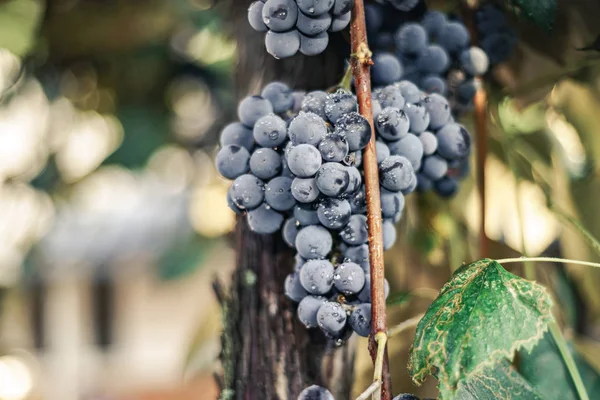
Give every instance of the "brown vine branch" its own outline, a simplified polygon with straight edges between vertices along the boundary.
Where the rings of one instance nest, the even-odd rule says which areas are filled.
[[[371,96],[370,67],[373,63],[367,40],[364,4],[363,0],[355,0],[350,27],[351,39],[351,63],[360,113],[369,123],[371,127],[371,139],[364,151],[363,159],[367,207],[367,220],[369,231],[369,255],[371,279],[371,300],[372,304],[371,333],[369,341],[369,351],[374,363],[378,360],[377,354],[378,342],[382,343],[384,347],[378,354],[383,354],[383,361],[381,365],[381,399],[388,400],[392,398],[390,377],[386,345],[386,340],[376,341],[376,337],[387,336],[383,249],[382,223],[378,166],[376,157],[375,134],[373,123]]]

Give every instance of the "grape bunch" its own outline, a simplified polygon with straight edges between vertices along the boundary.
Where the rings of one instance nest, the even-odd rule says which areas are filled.
[[[293,56],[299,51],[302,55],[313,56],[322,53],[326,48],[329,42],[329,33],[344,30],[349,23],[351,16],[351,10],[354,4],[353,0],[268,0],[264,1],[258,0],[252,3],[248,10],[248,21],[253,29],[260,32],[266,32],[265,39],[265,46],[268,53],[279,59]]]
[[[509,27],[504,14],[501,9],[490,3],[481,6],[476,12],[476,26],[479,36],[481,47],[489,57],[490,65],[495,65],[506,61],[510,56],[516,47],[517,39],[516,33]]]

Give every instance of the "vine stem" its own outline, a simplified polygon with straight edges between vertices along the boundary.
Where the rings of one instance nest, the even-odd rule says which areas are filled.
[[[375,391],[381,387],[381,382],[377,381],[375,381],[362,393],[355,399],[358,400],[368,400],[369,396],[371,396]]]
[[[426,314],[422,313],[421,314],[406,320],[397,325],[390,329],[388,333],[388,337],[392,337],[397,335],[417,325],[424,316]]]
[[[371,281],[371,302],[372,306],[371,325],[371,334],[369,340],[369,349],[371,357],[375,364],[378,359],[378,353],[382,355],[381,370],[381,399],[386,400],[391,400],[392,396],[386,342],[379,344],[376,340],[377,335],[381,333],[387,336],[386,308],[385,295],[382,224],[378,167],[376,155],[375,134],[373,123],[370,74],[370,67],[373,63],[371,58],[372,54],[368,46],[366,30],[364,0],[355,0],[350,23],[351,47],[351,62],[356,94],[358,101],[360,114],[369,122],[371,130],[371,138],[363,153],[363,160],[366,196],[367,210],[367,221],[369,232],[369,254]]]
[[[569,259],[550,257],[520,257],[516,258],[512,258],[500,259],[494,260],[499,263],[503,264],[532,261],[533,262],[546,262],[563,263],[567,263],[586,266],[592,266],[590,267],[600,268],[600,263],[597,263],[584,261]]]

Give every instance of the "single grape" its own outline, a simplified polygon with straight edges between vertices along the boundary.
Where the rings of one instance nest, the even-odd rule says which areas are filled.
[[[268,53],[278,59],[290,57],[296,54],[300,48],[300,35],[297,30],[293,30],[286,32],[276,32],[269,30],[265,36],[265,46]]]
[[[293,145],[308,144],[316,147],[326,135],[328,132],[326,122],[316,114],[309,112],[302,112],[291,120],[288,130],[288,135]]]
[[[377,161],[379,165],[385,158],[386,158],[391,154],[389,148],[384,142],[377,140],[376,143],[376,149]]]
[[[398,86],[390,85],[383,88],[376,90],[376,98],[381,106],[382,108],[393,107],[398,109],[402,109],[405,106],[406,102]]]
[[[331,335],[336,336],[340,334],[345,326],[347,317],[344,309],[339,303],[327,301],[321,305],[317,313],[317,318],[318,326],[325,332]]]
[[[325,136],[325,137],[319,144],[318,148],[324,161],[329,162],[341,162],[348,155],[349,149],[348,142],[345,134],[338,132],[334,132]]]
[[[299,395],[297,400],[334,400],[333,395],[326,389],[317,385],[313,385],[304,389]]]
[[[446,50],[440,46],[435,44],[433,45],[429,45],[419,56],[416,61],[418,70],[423,74],[442,74],[448,69],[450,60]]]
[[[402,213],[405,205],[405,199],[403,194],[399,192],[392,192],[382,188],[381,191],[381,202],[382,216],[385,218],[393,218],[397,215]]]
[[[359,214],[353,214],[349,219],[346,225],[340,233],[340,236],[343,241],[349,245],[358,245],[366,243],[368,240],[368,236],[367,219],[365,215]]]
[[[411,162],[406,158],[402,156],[392,155],[384,160],[379,166],[381,181],[381,185],[388,190],[397,192],[411,187],[416,179],[414,171]]]
[[[316,205],[312,204],[297,204],[294,208],[293,215],[301,226],[317,225],[320,223],[317,214]]]
[[[320,201],[317,210],[318,217],[321,224],[327,228],[333,230],[339,230],[348,224],[351,216],[351,208],[349,203],[347,200],[343,200],[332,198],[325,198]]]
[[[335,2],[332,10],[331,10],[333,15],[335,16],[339,16],[344,15],[350,12],[352,9],[354,5],[354,0],[335,0]]]
[[[231,195],[231,186],[230,188],[227,192],[226,198],[229,208],[235,213],[239,215],[243,214],[244,210],[240,208],[235,204]]]
[[[383,9],[380,5],[371,3],[367,3],[364,5],[365,13],[365,17],[367,29],[369,34],[368,37],[370,38],[380,31],[381,26],[382,28],[384,18]]]
[[[346,262],[341,264],[335,269],[333,282],[337,290],[346,295],[351,295],[358,294],[363,289],[365,282],[365,273],[361,267],[357,264],[352,262]]]
[[[388,0],[388,2],[394,6],[397,9],[404,12],[407,12],[412,10],[419,4],[421,0]]]
[[[269,101],[260,96],[250,96],[243,99],[238,106],[238,118],[246,127],[253,127],[254,125],[260,118],[273,113],[273,107]]]
[[[274,113],[283,113],[289,110],[291,110],[294,104],[294,99],[293,94],[290,88],[285,84],[281,82],[271,82],[264,87],[261,96],[266,99],[270,101],[273,107]]]
[[[366,212],[366,196],[364,184],[355,194],[348,199],[350,203],[352,212],[354,214],[360,214]]]
[[[412,394],[408,394],[404,393],[406,394],[401,394],[393,398],[393,400],[420,400],[419,397],[416,396]]]
[[[314,225],[310,225],[301,229],[298,234],[296,240],[296,247],[299,254],[306,259],[317,259],[324,258],[328,255],[332,248],[332,237],[328,230],[323,227]]]
[[[357,102],[352,93],[343,89],[339,89],[334,93],[328,94],[325,101],[324,111],[329,121],[335,124],[339,118],[350,112],[357,111]]]
[[[384,220],[382,225],[383,237],[383,246],[384,250],[390,249],[394,244],[397,238],[397,234],[395,226],[393,221],[388,220]]]
[[[262,117],[256,121],[253,130],[253,135],[254,139],[260,146],[272,148],[283,144],[287,138],[287,132],[285,120],[274,114],[270,114]]]
[[[433,183],[434,189],[436,193],[442,197],[451,197],[457,192],[458,188],[458,184],[456,180],[449,177],[445,177]]]
[[[318,311],[323,304],[327,301],[326,298],[319,296],[312,296],[310,295],[305,297],[299,302],[297,312],[298,317],[301,322],[308,328],[316,328],[318,325],[317,315]]]
[[[295,257],[294,258],[294,271],[298,272],[302,266],[303,266],[306,261],[306,259],[305,259],[298,254],[296,253]]]
[[[426,176],[429,180],[435,181],[440,179],[445,176],[448,170],[448,164],[446,160],[441,157],[437,155],[433,155],[425,158],[423,162],[422,174]]]
[[[286,211],[292,209],[296,203],[296,201],[291,192],[292,179],[280,176],[272,179],[265,185],[265,200],[269,206],[278,211]]]
[[[468,131],[461,125],[454,123],[450,123],[441,128],[437,133],[438,145],[438,153],[443,157],[449,160],[461,159],[467,156],[470,151],[470,144],[471,140]]]
[[[370,274],[366,274],[365,277],[365,284],[362,291],[358,294],[358,299],[364,303],[371,303],[371,290],[370,286],[371,278]],[[388,281],[384,278],[384,292],[386,300],[389,294],[389,285]]]
[[[322,160],[321,154],[317,148],[309,144],[300,144],[300,145],[293,147],[289,152],[287,159],[289,169],[298,177],[306,178],[314,176],[320,169]]]
[[[422,26],[417,23],[406,23],[399,28],[395,35],[395,41],[397,49],[401,54],[412,55],[420,54],[427,46],[429,41],[427,31]]]
[[[281,163],[281,157],[275,150],[268,148],[260,148],[255,150],[250,158],[249,166],[251,173],[261,179],[266,180],[278,175],[281,171],[282,166]]]
[[[420,85],[424,92],[428,94],[432,94],[436,93],[444,96],[447,92],[447,86],[446,81],[437,75],[429,75],[424,77],[421,81],[421,85]]]
[[[465,49],[460,55],[460,61],[462,69],[468,74],[474,76],[479,76],[483,75],[487,72],[489,65],[489,59],[487,55],[481,48],[477,47],[472,47],[468,49]]]
[[[291,190],[293,196],[298,202],[303,203],[310,203],[316,200],[320,193],[314,178],[295,178],[292,183]]]
[[[419,134],[419,138],[421,141],[423,148],[423,154],[426,156],[434,154],[437,151],[438,143],[436,135],[428,131],[426,131]]]
[[[321,15],[317,16],[308,16],[301,12],[300,11],[296,25],[297,29],[304,35],[313,36],[327,31],[330,27],[332,23],[332,18],[329,13],[325,13]]]
[[[426,12],[421,22],[421,26],[427,31],[429,38],[433,41],[437,41],[443,27],[447,23],[447,19],[444,13],[439,11],[431,10]]]
[[[489,58],[490,63],[493,65],[501,63],[507,60],[512,53],[516,45],[517,41],[516,35],[511,31],[502,31],[504,32],[493,33],[485,37],[481,40],[480,45]]]
[[[353,195],[355,193],[361,188],[362,182],[362,177],[361,172],[355,166],[350,166],[345,169],[348,171],[349,179],[349,184],[345,192],[346,196],[344,197],[349,197],[349,195]]]
[[[467,79],[459,85],[456,90],[456,98],[461,104],[466,105],[472,104],[472,101],[476,93],[479,88],[479,85],[477,81],[473,79]]]
[[[415,103],[408,103],[404,109],[404,113],[405,112],[410,122],[410,132],[417,134],[423,132],[428,128],[430,121],[430,117],[425,106],[425,100]]]
[[[418,87],[414,83],[407,80],[404,80],[394,84],[399,88],[402,95],[406,102],[410,103],[414,103],[420,101],[421,93]]]
[[[317,16],[329,12],[334,5],[335,0],[297,0],[298,7],[302,12],[308,16]]]
[[[291,218],[286,219],[284,223],[283,222],[282,236],[284,240],[288,246],[294,248],[295,246],[295,241],[297,234],[299,230],[299,225],[297,221],[294,217],[289,217]]]
[[[251,151],[254,145],[253,131],[245,126],[239,122],[235,122],[227,125],[222,131],[220,137],[220,144],[222,148],[228,145],[235,145],[240,146],[246,148],[246,150]]]
[[[241,209],[253,209],[262,204],[264,197],[264,183],[256,177],[250,174],[246,174],[240,176],[234,180],[231,189],[231,196],[234,203]]]
[[[433,182],[423,174],[419,173],[418,175],[417,173],[417,190],[421,192],[426,192],[432,189],[433,189]]]
[[[295,302],[299,302],[307,296],[308,296],[308,292],[303,288],[300,282],[299,274],[295,272],[287,276],[284,282],[284,294],[291,300]]]
[[[338,16],[335,16],[332,21],[331,25],[329,29],[330,32],[337,32],[342,30],[346,28],[348,25],[350,21],[351,17],[351,13],[350,11],[346,13]]]
[[[350,152],[343,161],[343,164],[347,166],[351,166],[360,167],[362,164],[362,152],[360,151],[356,151],[354,152]]]
[[[321,53],[325,51],[329,42],[329,36],[327,32],[323,32],[314,36],[307,36],[301,33],[300,34],[300,47],[299,49],[301,53],[307,56],[313,56]]]
[[[325,112],[325,104],[327,97],[327,93],[322,91],[314,91],[306,94],[302,100],[301,111],[308,112],[316,114],[325,120],[327,118]]]
[[[348,171],[344,166],[338,163],[328,162],[330,163],[324,163],[318,170],[316,174],[316,179],[317,185],[321,193],[331,197],[337,197],[346,191],[348,187],[350,178]]]
[[[293,114],[297,114],[299,113],[301,109],[301,105],[306,93],[305,91],[293,91],[292,93],[293,101],[294,101],[291,109],[290,110]]]
[[[282,156],[281,159],[282,166],[280,175],[283,176],[289,177],[293,179],[295,176],[289,169],[289,167],[287,163],[286,157]]]
[[[248,172],[249,166],[250,155],[245,148],[237,145],[227,145],[218,152],[216,159],[216,167],[219,173],[224,177],[228,179],[234,179]]]
[[[336,120],[335,131],[341,135],[345,135],[350,151],[352,152],[364,149],[368,143],[371,137],[371,130],[369,122],[361,115],[356,112],[348,112]]]
[[[263,32],[267,32],[268,28],[263,21],[262,14],[264,3],[261,1],[255,1],[248,7],[248,20],[251,27],[256,31]]]
[[[375,37],[375,48],[380,48],[378,49],[386,50],[392,47],[394,42],[393,35],[392,33],[386,32],[378,32],[376,36]]]
[[[417,187],[417,185],[416,174],[413,174],[412,177],[411,181],[409,182],[409,186],[399,191],[405,196],[415,191]]]
[[[356,306],[349,317],[348,321],[353,330],[360,336],[364,337],[368,337],[370,333],[371,325],[371,303],[363,303]]]
[[[410,121],[407,114],[402,110],[391,107],[382,109],[375,121],[375,128],[381,137],[386,140],[393,141],[398,140],[406,136],[410,128]]]
[[[451,116],[451,109],[449,104],[446,98],[441,95],[434,93],[424,98],[422,103],[427,111],[429,115],[429,128],[436,130],[447,124]]]
[[[393,83],[401,79],[403,69],[399,59],[394,55],[390,53],[376,53],[372,59],[374,64],[371,68],[371,78],[374,86],[385,86]]]
[[[390,142],[388,145],[391,155],[398,155],[406,157],[410,161],[412,165],[414,170],[418,170],[421,165],[421,161],[423,156],[423,146],[420,140],[416,135],[412,134],[408,134],[403,138],[395,142]]]
[[[253,232],[260,234],[272,234],[279,230],[283,221],[283,216],[263,203],[259,207],[249,211],[247,217],[248,225]]]
[[[270,30],[276,32],[284,32],[289,30],[295,26],[298,16],[298,8],[294,0],[267,0],[264,5],[262,12],[263,21]]]
[[[309,260],[301,267],[299,275],[300,281],[304,289],[311,294],[318,295],[323,295],[329,292],[333,286],[334,272],[334,267],[328,260]]]
[[[469,34],[464,24],[457,22],[447,22],[442,28],[438,40],[439,44],[450,53],[456,53],[461,51],[468,46],[470,38]]]
[[[367,244],[363,244],[358,246],[349,246],[345,248],[343,253],[344,261],[350,261],[360,265],[363,270],[366,274],[369,274],[369,250]]]

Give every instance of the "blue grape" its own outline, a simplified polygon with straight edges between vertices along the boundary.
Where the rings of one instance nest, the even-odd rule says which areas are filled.
[[[285,84],[281,82],[271,82],[264,87],[261,96],[266,99],[270,101],[273,107],[274,113],[283,113],[289,110],[291,110],[294,104],[294,100],[293,93],[289,87]]]
[[[327,31],[332,23],[332,19],[331,15],[327,13],[317,16],[308,16],[301,12],[300,11],[296,25],[297,29],[304,35],[313,36],[321,33]]]
[[[263,8],[262,13],[263,21],[270,30],[276,32],[284,32],[293,28],[296,23],[298,15],[298,8],[294,0],[267,0]]]
[[[428,96],[423,99],[423,104],[429,115],[429,128],[436,130],[440,128],[446,124],[449,120],[451,116],[451,109],[449,104],[446,98],[441,95],[435,93]]]
[[[364,185],[356,192],[353,196],[348,199],[350,203],[352,212],[354,214],[360,214],[366,212],[366,195]]]
[[[367,219],[365,215],[359,214],[353,214],[349,219],[345,227],[341,230],[340,235],[341,239],[347,244],[352,246],[364,244],[368,241],[368,234]]]
[[[364,303],[358,305],[352,312],[348,320],[349,323],[353,330],[360,336],[364,337],[368,337],[370,333],[371,327],[371,303]]]
[[[381,191],[381,202],[382,216],[385,218],[393,218],[397,215],[402,213],[405,205],[405,199],[403,194],[399,192],[392,192],[382,188]]]
[[[322,91],[314,91],[306,94],[302,100],[301,111],[308,112],[316,114],[325,120],[327,117],[325,113],[325,104],[327,97],[327,93]]]
[[[314,36],[307,36],[301,33],[300,34],[300,46],[299,51],[303,54],[307,56],[313,56],[322,53],[326,49],[329,42],[329,36],[327,32],[323,32]]]
[[[426,30],[420,25],[416,23],[406,23],[400,27],[396,33],[395,38],[396,47],[401,54],[412,55],[420,54],[425,49],[428,44],[428,35]]]
[[[327,95],[324,106],[324,111],[329,121],[335,124],[343,115],[357,110],[357,102],[352,93],[343,89],[339,89],[334,93]]]
[[[429,45],[419,56],[416,61],[418,70],[423,74],[442,74],[448,69],[450,60],[446,50],[440,46],[435,44],[433,45]]]
[[[469,49],[465,49],[460,55],[459,57],[462,69],[468,74],[474,76],[479,76],[483,75],[487,72],[489,65],[489,59],[487,55],[481,48],[477,47],[470,47]]]
[[[416,176],[414,173],[411,180],[409,183],[408,187],[399,191],[406,196],[411,193],[415,191],[417,187],[418,182],[417,184]]]
[[[300,282],[299,275],[296,271],[287,276],[284,282],[284,294],[291,300],[295,302],[299,302],[307,296],[308,296],[308,292],[303,288]]]
[[[404,12],[410,11],[414,9],[419,3],[422,0],[386,0],[391,4],[397,9]]]
[[[410,188],[413,183],[416,179],[411,162],[406,158],[401,156],[393,155],[384,160],[379,166],[381,181],[381,185],[388,190],[398,192]]]
[[[328,162],[330,163],[324,163],[319,169],[316,174],[316,179],[317,185],[321,193],[331,197],[337,197],[346,191],[348,187],[350,178],[346,167],[338,163]]]
[[[305,297],[300,301],[298,306],[297,313],[299,320],[308,328],[316,328],[318,325],[317,315],[318,311],[323,304],[327,301],[326,298],[319,296],[312,296],[310,295]]]
[[[376,91],[376,98],[381,106],[383,108],[392,107],[396,108],[401,109],[405,106],[406,102],[401,92],[399,87],[393,85],[389,85]]]
[[[349,146],[345,134],[337,132],[333,132],[325,136],[325,137],[319,144],[318,148],[324,161],[329,162],[339,162],[343,161],[348,154],[349,150]]]
[[[364,4],[365,16],[367,29],[370,34],[368,35],[369,39],[375,34],[379,32],[382,26],[384,17],[383,14],[383,9],[380,5],[369,3]]]
[[[371,138],[371,128],[369,123],[363,116],[356,112],[348,112],[337,119],[334,133],[335,132],[345,135],[350,152],[361,150],[367,145]]]
[[[400,394],[393,398],[393,400],[420,400],[419,397],[416,396],[412,394],[404,393],[406,394]]]
[[[456,53],[467,47],[469,43],[469,34],[464,24],[457,22],[447,22],[442,28],[438,40],[439,44],[450,53]]]
[[[309,260],[301,267],[299,275],[300,283],[305,290],[311,294],[318,295],[323,295],[327,293],[332,289],[334,281],[334,267],[328,260]]]
[[[263,21],[262,17],[262,13],[264,5],[263,1],[255,1],[248,7],[248,20],[251,27],[256,31],[263,32],[267,32],[268,28]]]
[[[295,257],[294,258],[294,271],[298,272],[302,266],[303,266],[306,261],[306,259],[305,259],[298,254],[296,253]]]
[[[417,173],[417,190],[421,192],[426,192],[432,189],[433,189],[433,181],[432,181],[423,174],[419,173],[418,175]]]
[[[456,180],[449,177],[445,177],[433,183],[433,186],[436,193],[442,197],[451,197],[456,193],[458,189],[458,185]]]
[[[423,167],[421,173],[431,180],[434,181],[438,180],[445,176],[448,170],[448,165],[447,161],[443,158],[437,155],[427,156],[423,161]]]
[[[314,225],[310,225],[303,228],[299,231],[296,240],[296,249],[301,256],[307,259],[317,259],[324,258],[328,255],[332,248],[332,237],[328,230],[323,227]]]
[[[289,217],[291,218],[286,219],[283,225],[282,232],[282,236],[284,240],[288,246],[294,248],[295,244],[295,241],[299,228],[297,220],[293,217]]]
[[[290,150],[287,158],[288,166],[292,173],[299,177],[306,178],[314,176],[320,169],[322,160],[321,154],[317,148],[309,144],[301,144],[294,147]]]
[[[361,267],[366,274],[369,274],[369,250],[367,244],[364,244],[356,246],[349,246],[344,249],[343,255],[345,261],[351,261],[361,266]]]
[[[269,30],[265,36],[265,46],[268,53],[278,59],[290,57],[296,54],[300,48],[300,35],[297,30],[293,30],[286,32],[276,32]]]
[[[372,81],[375,86],[386,86],[400,80],[402,73],[402,65],[397,57],[390,53],[378,53],[373,56],[374,65],[371,68],[371,77]]]
[[[428,34],[431,40],[436,41],[440,34],[443,27],[447,23],[447,19],[444,13],[440,12],[441,11],[429,10],[424,16],[421,22],[421,24]]]
[[[480,46],[489,58],[490,63],[493,65],[501,63],[508,59],[513,51],[517,41],[516,36],[510,31],[494,33],[481,39]]]
[[[389,148],[384,142],[377,140],[376,143],[376,149],[377,161],[379,165],[385,158],[386,158],[391,154]]]
[[[414,170],[416,170],[420,167],[423,154],[423,148],[422,144],[420,140],[415,134],[409,134],[401,139],[395,142],[390,142],[388,146],[392,155],[398,155],[406,157],[410,161],[412,165]]]
[[[234,180],[231,189],[231,196],[233,201],[239,208],[251,210],[261,205],[264,199],[264,183],[256,177],[250,174],[246,174],[240,176]]]
[[[227,125],[222,131],[220,137],[220,144],[223,148],[228,145],[235,145],[240,146],[245,148],[250,152],[254,146],[253,131],[239,122],[235,122]]]
[[[297,400],[334,400],[333,395],[326,389],[317,385],[313,385],[304,389],[299,395]]]
[[[334,5],[335,0],[297,0],[298,8],[305,14],[309,16],[317,16],[326,13],[331,10]]]
[[[348,25],[351,19],[351,13],[350,11],[346,13],[335,17],[332,21],[329,31],[334,32],[338,32],[346,28]]]
[[[234,213],[239,214],[237,215],[243,214],[244,210],[239,208],[234,202],[231,193],[231,187],[227,192],[226,199],[229,207]]]
[[[424,105],[424,101],[422,102],[412,103],[408,103],[404,109],[404,113],[405,112],[410,122],[410,132],[417,134],[423,132],[428,128],[430,121],[430,117],[428,112]]]
[[[348,171],[349,177],[349,184],[345,192],[347,198],[349,194],[352,195],[358,191],[361,187],[362,181],[362,176],[360,172],[357,168],[353,166],[349,166],[346,170]]]
[[[437,93],[443,95],[447,94],[447,86],[446,81],[437,75],[428,75],[421,80],[421,87],[423,91],[429,94]]]
[[[470,136],[467,130],[461,125],[454,123],[450,123],[441,128],[437,133],[438,145],[438,153],[443,157],[449,160],[461,159],[467,156],[470,151]]]
[[[494,33],[500,31],[507,26],[507,22],[503,12],[496,7],[490,4],[483,4],[476,12],[476,20],[478,28],[482,34],[487,34]]]
[[[345,326],[347,317],[344,309],[339,303],[327,301],[321,305],[317,313],[317,318],[318,326],[325,332],[331,335],[336,336],[340,334]]]
[[[283,216],[263,203],[259,207],[249,211],[247,217],[248,225],[253,232],[260,234],[273,234],[279,230],[283,221]]]
[[[438,145],[437,137],[432,132],[426,131],[419,134],[419,138],[421,141],[423,148],[423,154],[426,156],[434,154],[436,152]]]
[[[401,139],[407,135],[410,128],[410,122],[408,116],[404,111],[393,107],[389,107],[382,110],[374,122],[375,127],[380,136],[384,139],[392,141]]]
[[[243,147],[236,145],[227,145],[218,152],[216,159],[216,167],[219,173],[224,177],[228,179],[234,179],[248,172],[250,156],[249,152]]]
[[[377,118],[382,109],[380,102],[376,99],[373,98],[372,101],[372,110],[373,118]]]
[[[301,226],[317,225],[320,223],[317,214],[316,205],[310,204],[297,204],[294,208],[293,215]]]
[[[347,200],[343,200],[332,198],[324,198],[318,205],[317,212],[320,223],[327,228],[333,230],[339,230],[348,224],[351,216],[351,208],[349,203]]]
[[[352,152],[348,154],[348,156],[344,159],[343,163],[348,166],[353,166],[360,167],[362,164],[362,152],[360,151],[355,151],[357,152]]]
[[[291,191],[293,196],[298,202],[303,203],[310,203],[316,200],[320,193],[314,178],[295,178],[292,182]]]
[[[335,2],[332,10],[332,14],[335,16],[339,16],[344,15],[351,11],[353,7],[354,3],[354,0],[335,0]]]
[[[265,201],[274,209],[278,211],[286,211],[292,209],[296,203],[296,201],[292,195],[291,190],[292,179],[280,176],[272,179],[265,185]]]
[[[302,112],[294,118],[293,118],[289,125],[288,132],[289,137],[293,145],[308,144],[316,147],[325,136],[328,133],[326,124],[324,120],[316,114],[309,112]]]
[[[358,299],[364,303],[371,303],[371,290],[370,285],[371,279],[370,274],[366,274],[365,277],[365,284],[362,291],[358,294]],[[389,285],[388,281],[384,278],[384,293],[386,300],[389,294]]]
[[[418,87],[413,83],[407,80],[403,80],[395,84],[399,89],[406,102],[410,103],[414,103],[420,101],[421,93]]]
[[[282,166],[281,161],[281,157],[275,150],[268,148],[259,148],[251,155],[249,164],[252,174],[263,180],[272,178],[280,173]]]
[[[383,49],[385,50],[393,46],[394,41],[392,33],[384,32],[379,32],[375,37],[375,48]]]
[[[254,125],[260,118],[273,113],[273,107],[269,101],[260,96],[250,96],[243,99],[238,106],[238,118],[246,127],[253,127]]]
[[[363,289],[365,282],[365,274],[362,268],[358,264],[351,262],[344,262],[335,269],[334,276],[334,282],[335,288],[345,295],[351,295],[358,294]]]
[[[384,220],[382,225],[383,239],[383,247],[385,251],[393,247],[397,237],[397,234],[395,226],[393,222],[389,220]]]
[[[262,117],[256,121],[253,131],[254,140],[262,147],[276,147],[284,143],[287,137],[287,133],[286,124],[284,120],[278,116],[273,114],[270,114]]]
[[[280,175],[292,178],[296,177],[295,176],[289,169],[289,167],[287,163],[286,157],[282,156],[281,159],[282,166]]]
[[[459,85],[456,90],[456,96],[458,101],[462,104],[467,105],[471,104],[474,97],[476,93],[479,88],[479,85],[476,80],[472,79],[467,79]]]

